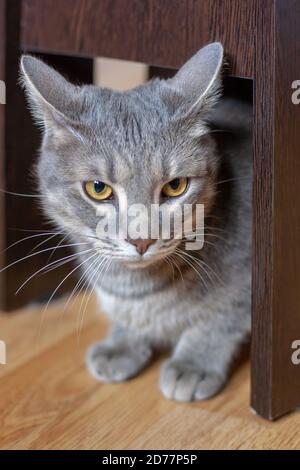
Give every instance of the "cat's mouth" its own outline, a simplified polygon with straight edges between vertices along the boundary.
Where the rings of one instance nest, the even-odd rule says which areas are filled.
[[[146,253],[142,255],[136,255],[120,257],[119,261],[126,266],[131,269],[141,269],[146,268],[154,264],[157,264],[158,262],[162,262],[171,251],[169,249],[167,253],[166,254],[165,250],[163,251],[158,251],[154,253]]]
[[[156,263],[164,258],[164,256],[157,254],[153,254],[149,255],[140,255],[129,257],[120,258],[120,261],[127,266],[132,269],[140,269],[145,268],[155,263]]]

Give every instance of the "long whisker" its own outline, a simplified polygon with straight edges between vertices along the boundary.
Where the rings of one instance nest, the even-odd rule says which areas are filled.
[[[50,254],[47,261],[48,263],[51,260],[55,253],[58,247],[59,248],[62,244],[65,240],[66,240],[68,236],[70,236],[72,232],[68,232],[59,242],[57,245]]]
[[[211,226],[205,223],[204,228],[202,224],[202,226],[197,226],[193,228],[198,229],[202,229],[203,231],[203,227],[205,230],[215,230],[221,232],[226,233],[228,234],[229,232],[223,228],[215,226]]]
[[[57,264],[63,261],[67,260],[68,262],[71,261],[78,256],[89,252],[93,250],[92,248],[79,253],[75,253],[67,256],[62,259],[54,261],[51,263],[46,265],[39,269],[25,280],[15,293],[16,296],[23,288],[32,279],[49,267]],[[57,267],[59,266],[54,266]]]
[[[183,256],[187,257],[197,265],[201,268],[202,268],[204,272],[207,276],[211,282],[214,287],[214,283],[212,279],[209,274],[203,267],[200,262],[200,260],[187,253],[180,250]]]
[[[1,269],[0,272],[1,273],[14,265],[23,261],[39,254],[49,251],[56,247],[49,247],[51,248],[47,248],[34,253],[32,253],[13,262]],[[77,243],[62,245],[58,248],[74,247],[75,246],[90,244],[90,242],[84,242],[80,243]]]
[[[186,233],[184,238],[188,238],[189,237],[202,235],[206,239],[207,237],[211,237],[216,238],[222,241],[226,242],[226,240],[225,238],[220,236],[220,235],[208,232],[203,232],[202,230],[198,232],[196,229],[195,231],[189,232]]]
[[[69,297],[68,298],[67,303],[66,301],[63,311],[61,316],[60,314],[60,322],[62,318],[64,313],[75,294],[79,288],[81,286],[79,293],[80,294],[86,283],[87,279],[86,280],[87,275],[94,267],[98,260],[98,258],[94,259],[91,264],[85,272],[83,272],[72,291]]]
[[[30,253],[34,252],[35,250],[44,244],[51,240],[57,236],[58,235],[54,234],[52,235],[46,239],[34,246],[29,252]]]
[[[205,245],[209,245],[213,247],[218,247],[218,245],[209,241],[208,242],[205,238],[204,243]],[[189,238],[185,237],[181,240],[185,242],[194,243],[192,242],[194,241]],[[196,235],[197,237],[197,234]]]
[[[213,286],[215,287],[215,283],[210,274],[204,267],[205,266],[216,278],[222,285],[223,283],[223,281],[218,275],[212,268],[210,265],[209,265],[202,259],[197,258],[189,253],[184,252],[184,251],[179,249],[183,255],[184,254],[187,257],[193,260],[205,273],[210,280]]]
[[[36,198],[41,198],[46,197],[41,195],[28,194],[24,193],[20,193],[9,191],[2,189],[0,189],[0,192],[3,193],[10,195],[21,197]]]
[[[100,271],[98,268],[99,273],[89,294],[84,307],[80,322],[78,336],[78,343],[79,345],[80,337],[83,325],[85,313],[90,299],[99,281],[100,277],[102,277],[101,281],[100,282],[100,288],[101,288],[103,280],[108,270],[112,263],[112,259],[108,257],[105,258],[107,258],[103,264]]]
[[[177,248],[175,251],[177,255],[178,256],[187,264],[195,271],[200,278],[203,283],[208,291],[209,291],[208,285],[207,284],[204,279],[199,272],[195,267],[190,260],[185,258],[186,253],[184,252],[180,253]]]
[[[45,230],[37,229],[27,229],[19,228],[9,227],[8,230],[13,231],[25,232],[34,233],[45,233]],[[58,234],[65,233],[60,231],[60,232],[52,230],[47,230],[47,233],[54,233]]]
[[[174,282],[175,276],[174,267],[172,263],[172,260],[168,257],[171,255],[166,255],[164,259],[164,260],[172,270],[173,280]]]
[[[29,236],[26,237],[16,241],[1,251],[0,254],[1,254],[8,250],[14,246],[15,246],[27,240],[38,237],[52,235],[52,232],[44,232],[42,233],[36,234]],[[59,233],[55,234],[53,235],[58,235]]]
[[[40,335],[42,326],[46,312],[53,298],[59,289],[68,278],[77,270],[84,264],[94,257],[95,256],[97,256],[97,253],[93,253],[93,254],[74,268],[69,272],[57,286],[52,293],[49,299],[48,300],[46,305],[42,312],[40,324],[38,334],[38,338]]]
[[[45,270],[40,274],[42,275],[46,274],[72,261],[78,257],[78,253],[75,252],[75,253],[54,261],[53,263],[54,263],[58,262],[52,266],[48,265],[46,265]]]
[[[218,281],[219,282],[223,285],[224,285],[224,281],[220,277],[213,269],[213,268],[202,259],[196,259],[194,260],[200,264],[198,265],[201,265],[203,270],[206,272],[204,266],[213,274]],[[207,274],[211,280],[211,277],[208,272]]]
[[[182,282],[185,284],[184,278],[181,270],[177,263],[176,259],[174,259],[175,255],[175,253],[174,253],[170,255],[169,256],[169,257],[173,262],[179,273],[181,277]]]
[[[231,178],[219,181],[216,183],[217,185],[229,182],[240,181],[238,180],[243,180],[247,179],[246,180],[250,179],[250,176],[244,176],[246,177],[241,177]]]
[[[93,288],[91,289],[91,293],[96,286],[100,276],[103,271],[109,257],[105,254],[102,260],[101,260],[99,264],[94,271],[91,277],[88,281],[85,294],[84,295],[79,311],[79,317],[81,312],[83,305],[85,299],[88,294],[88,290],[91,283],[94,278],[96,278],[96,280],[93,285]],[[88,303],[90,296],[90,295],[89,294],[87,301]],[[79,333],[80,331],[80,326],[78,331]]]
[[[83,325],[85,313],[88,304],[92,294],[93,293],[101,275],[103,273],[104,269],[109,263],[110,260],[107,256],[101,264],[97,267],[96,271],[92,276],[89,283],[88,284],[88,288],[90,285],[92,280],[95,279],[95,281],[93,284],[92,288],[87,296],[87,299],[84,306],[83,312],[80,319],[78,331],[77,329],[77,341],[78,347],[80,342],[80,337]],[[82,310],[83,303],[82,303],[79,311],[81,314],[81,308]],[[86,294],[83,299],[81,300],[85,300]]]

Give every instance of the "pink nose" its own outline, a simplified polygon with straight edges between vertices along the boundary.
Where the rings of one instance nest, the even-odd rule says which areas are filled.
[[[138,253],[142,255],[146,252],[150,245],[154,244],[156,240],[148,239],[131,239],[127,241],[135,246]]]

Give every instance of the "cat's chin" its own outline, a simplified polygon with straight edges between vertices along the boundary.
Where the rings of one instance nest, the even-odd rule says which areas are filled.
[[[132,259],[128,258],[125,258],[121,260],[122,264],[129,268],[130,269],[142,269],[147,268],[156,264],[162,261],[163,260],[163,256],[159,255],[153,255],[149,256],[136,258],[138,257],[133,257]]]

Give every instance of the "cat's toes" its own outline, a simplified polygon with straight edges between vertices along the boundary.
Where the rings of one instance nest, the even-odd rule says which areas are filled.
[[[172,399],[177,401],[186,402],[194,400],[202,400],[210,397],[218,392],[222,386],[224,382],[222,378],[215,374],[207,373],[198,369],[191,364],[184,361],[176,360],[171,359],[164,364],[161,371],[160,380],[160,387],[163,394],[167,399]]]
[[[104,342],[99,342],[90,347],[87,354],[86,361],[88,369],[93,377],[98,381],[109,382],[122,382],[132,377],[138,373],[150,359],[151,352],[148,348],[133,350],[123,345],[114,345]]]
[[[204,400],[210,398],[215,395],[223,388],[225,381],[223,377],[219,375],[215,374],[205,374],[203,378],[199,383],[196,389],[194,397],[195,400]]]

